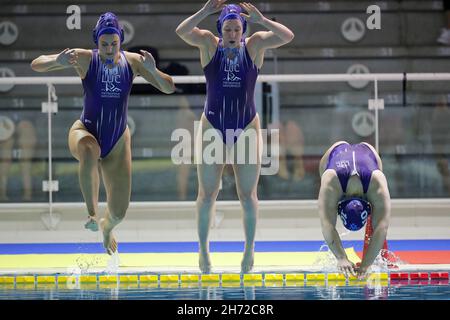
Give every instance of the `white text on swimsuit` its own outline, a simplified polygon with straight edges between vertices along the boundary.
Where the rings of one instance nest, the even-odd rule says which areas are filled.
[[[245,130],[237,129],[226,129],[226,133],[225,144],[221,133],[217,129],[211,128],[204,130],[201,127],[199,121],[194,121],[194,138],[188,129],[180,128],[173,131],[171,137],[171,141],[178,142],[171,150],[171,157],[172,161],[175,165],[188,164],[248,164],[254,165],[261,164],[261,175],[273,175],[278,174],[280,149],[279,142],[279,129],[260,129],[259,131],[251,128]]]

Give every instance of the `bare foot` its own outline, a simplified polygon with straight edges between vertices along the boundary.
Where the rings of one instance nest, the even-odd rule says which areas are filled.
[[[246,252],[244,254],[241,264],[241,273],[246,273],[250,272],[253,268],[254,262],[254,254],[253,249],[252,251]]]
[[[112,228],[111,230],[107,224],[107,223],[106,219],[102,218],[101,220],[100,218],[100,225],[102,229],[103,233],[103,245],[109,255],[112,255],[117,249],[117,243],[112,233]]]
[[[211,264],[210,260],[209,253],[201,253],[200,251],[199,256],[199,267],[202,273],[208,274],[211,270]]]
[[[99,230],[98,224],[95,217],[89,215],[88,220],[85,224],[84,227],[87,229],[95,232]]]

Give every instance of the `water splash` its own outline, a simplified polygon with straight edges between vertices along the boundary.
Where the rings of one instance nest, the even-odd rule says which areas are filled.
[[[119,270],[120,262],[118,250],[116,250],[111,256],[111,257],[107,262],[107,266],[105,270],[105,273],[112,274],[117,274]]]
[[[94,267],[100,263],[100,259],[101,258],[96,255],[92,256],[86,256],[85,254],[81,254],[81,255],[77,257],[76,262],[77,266],[80,271],[80,274],[84,274],[89,273],[90,269]]]
[[[325,254],[319,254],[314,263],[314,265],[319,266],[321,267],[321,271],[329,273],[334,272],[339,272],[337,266],[337,259],[326,243],[323,243],[319,249],[319,252],[323,252]],[[346,230],[338,235],[342,239],[351,233],[351,231],[347,230]]]
[[[85,244],[83,243],[83,239],[80,239],[78,243],[77,250],[80,254],[77,257],[75,261],[76,266],[72,266],[70,270],[73,271],[68,274],[78,274],[78,275],[90,273],[91,269],[96,266],[100,264],[101,260],[99,256],[97,255],[87,254],[85,253],[90,251],[85,248]]]
[[[81,272],[80,268],[74,266],[72,267],[68,267],[67,270],[66,274],[68,275],[66,282],[66,288],[69,289],[79,289],[80,286],[79,279]]]
[[[319,249],[319,253],[323,254],[319,254],[313,264],[316,266],[319,266],[321,271],[326,272],[335,272],[337,269],[337,260],[334,255],[331,251],[326,243],[323,243]]]
[[[369,270],[369,272],[373,273],[374,272],[385,272],[393,268],[398,268],[399,265],[405,264],[405,262],[400,259],[394,252],[388,250],[382,249],[376,258]]]

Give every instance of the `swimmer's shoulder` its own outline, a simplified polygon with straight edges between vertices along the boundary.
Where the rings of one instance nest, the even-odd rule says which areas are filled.
[[[90,62],[91,59],[93,55],[93,51],[90,49],[74,48],[75,51],[78,55],[80,60],[81,59],[84,61]]]
[[[92,50],[88,49],[76,48],[74,50],[76,54],[77,52],[78,58],[78,65],[74,67],[81,79],[83,79],[86,77],[90,64],[93,55]]]

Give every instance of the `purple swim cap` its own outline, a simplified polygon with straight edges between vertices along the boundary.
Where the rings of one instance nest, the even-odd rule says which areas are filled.
[[[338,203],[338,214],[342,221],[345,228],[352,231],[356,231],[361,229],[366,223],[369,216],[371,212],[371,206],[369,202],[360,198],[354,198],[344,199]]]
[[[123,42],[124,38],[124,31],[120,26],[116,15],[110,12],[106,12],[100,16],[94,29],[93,30],[93,39],[96,45],[98,45],[98,41],[99,37],[103,34],[115,34],[119,35],[121,43]]]
[[[241,16],[242,10],[240,6],[234,4],[230,4],[225,6],[222,10],[220,15],[217,21],[217,29],[220,36],[222,36],[222,28],[224,21],[229,20],[235,19],[239,19],[241,21],[243,28],[243,35],[246,31],[247,27],[247,22],[245,18]]]

